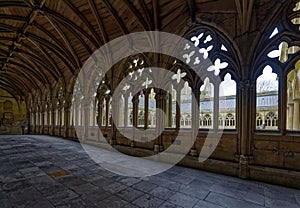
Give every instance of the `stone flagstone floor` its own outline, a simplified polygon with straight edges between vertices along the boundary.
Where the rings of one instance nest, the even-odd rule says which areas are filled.
[[[300,190],[293,189],[235,178],[176,166],[158,175],[140,178],[124,177],[107,171],[90,159],[79,143],[54,137],[26,135],[16,136],[0,135],[0,208],[12,207],[17,208],[49,208],[54,207],[63,208],[68,207],[81,208],[115,208],[154,207],[215,208],[257,208],[261,207],[280,208],[293,208],[300,207]]]

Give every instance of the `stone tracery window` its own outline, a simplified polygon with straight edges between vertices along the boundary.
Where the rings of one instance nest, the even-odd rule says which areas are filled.
[[[288,130],[300,130],[300,90],[299,86],[300,76],[300,61],[299,61],[295,64],[295,68],[288,73],[287,78],[287,120],[286,124]]]
[[[227,42],[225,40],[217,31],[207,27],[196,29],[189,35],[189,40],[194,43],[195,47],[199,48],[199,51],[190,51],[191,46],[187,44],[184,48],[185,53],[183,56],[186,64],[191,64],[195,66],[201,66],[203,61],[210,61],[211,64],[205,68],[200,69],[205,70],[204,77],[201,77],[203,83],[200,89],[200,103],[199,128],[208,129],[213,129],[224,128],[225,122],[226,114],[230,113],[235,115],[236,101],[236,83],[231,78],[230,74],[225,76],[225,79],[221,84],[218,78],[223,77],[228,69],[234,70],[229,60],[237,60],[234,56],[234,52]],[[222,86],[226,85],[226,90],[230,89],[231,93],[226,92],[221,92],[224,87]],[[226,127],[228,128],[235,128],[235,121],[233,125]]]
[[[275,128],[276,129],[278,125],[277,122],[278,119],[276,114],[274,112],[270,112],[266,114],[264,124],[265,122],[265,128],[267,129],[271,129]]]
[[[134,57],[130,57],[127,63],[124,75],[127,78],[123,80],[122,93],[118,102],[119,106],[118,120],[119,126],[127,127],[131,127],[135,124],[141,128],[147,127],[151,127],[155,126],[155,108],[156,110],[155,94],[151,85],[152,82],[151,75],[152,72],[150,68],[146,69],[144,68],[145,64],[143,57],[139,56]],[[137,94],[133,95],[133,91],[134,93],[136,88],[140,86],[143,86],[144,90],[141,91]],[[134,105],[135,102],[138,105]],[[136,111],[137,115],[134,115]],[[133,120],[136,118],[136,121]],[[148,120],[145,119],[148,118]]]
[[[258,68],[267,64],[266,69],[275,71],[275,68],[278,76],[275,83],[274,79],[271,89],[267,90],[267,81],[262,82],[265,84],[257,85],[256,113],[261,114],[261,119],[256,121],[257,129],[276,129],[299,130],[298,121],[293,115],[298,112],[298,104],[294,105],[294,90],[293,86],[297,69],[297,66],[291,70],[291,66],[296,62],[300,49],[299,41],[300,23],[299,13],[300,11],[300,2],[298,1],[289,7],[286,18],[279,18],[275,27],[271,28],[269,37],[264,44],[264,48],[259,48],[259,50],[265,51],[265,57],[258,61],[260,65],[254,66]],[[284,84],[286,79],[286,96],[284,92],[279,92],[279,84]],[[286,117],[286,122],[278,122],[278,119],[282,119]],[[287,74],[285,80],[280,78]],[[284,111],[278,111],[279,107],[284,109]],[[287,105],[282,105],[285,101]],[[275,77],[275,75],[271,75],[271,77]],[[282,106],[278,106],[280,102]],[[272,115],[268,114],[272,111]],[[262,122],[261,126],[257,126]],[[287,18],[288,22],[285,21]]]
[[[69,118],[73,120],[73,125],[80,126],[82,125],[83,114],[82,101],[84,97],[83,98],[83,94],[81,86],[79,81],[77,80],[75,84],[74,85],[73,95],[72,100],[72,116],[73,117]]]
[[[264,128],[263,123],[263,119],[261,114],[259,113],[257,113],[256,116],[256,128],[262,128],[260,129]]]
[[[224,76],[224,81],[222,81],[219,87],[219,116],[220,118],[222,114],[226,116],[222,116],[223,121],[222,122],[223,126],[219,124],[219,128],[233,129],[236,128],[236,87],[237,89],[236,82],[230,77],[232,76],[228,73]]]
[[[184,128],[191,128],[191,123],[192,111],[192,101],[191,88],[188,83],[187,81],[186,81],[180,93],[180,116],[182,121],[181,123],[181,127]]]
[[[201,86],[200,91],[201,92],[200,97],[200,128],[213,128],[213,124],[212,120],[214,112],[214,85],[211,83],[209,78],[207,78],[204,80],[204,84]]]
[[[148,108],[148,127],[151,128],[155,127],[156,125],[156,98],[155,100],[156,92],[155,94],[153,87],[150,91],[149,95]]]
[[[257,114],[261,114],[270,115],[267,112],[271,111],[275,113],[272,113],[278,115],[278,91],[279,83],[277,74],[273,73],[273,69],[269,66],[266,66],[263,71],[262,75],[261,75],[257,78],[256,85],[256,93],[257,97],[256,102],[256,112]],[[270,119],[271,118],[265,118],[262,123],[260,127],[258,126],[257,125],[257,129],[269,129],[269,130],[278,128],[277,123],[278,122],[269,123]],[[264,128],[266,127],[273,127],[271,128]]]

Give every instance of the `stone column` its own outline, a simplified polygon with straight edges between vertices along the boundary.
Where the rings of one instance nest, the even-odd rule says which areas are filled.
[[[66,138],[70,137],[69,132],[69,130],[71,126],[70,116],[71,114],[71,108],[72,104],[71,101],[66,101],[65,105],[65,109],[64,114],[65,114],[64,119],[64,133],[63,137]]]
[[[295,99],[294,102],[294,109],[293,124],[293,130],[299,130],[299,122],[300,106],[300,101],[299,99]]]
[[[98,111],[98,125],[99,127],[103,126],[102,120],[103,112],[103,99],[98,98],[98,107],[97,105]]]
[[[239,101],[240,125],[236,128],[240,128],[239,133],[240,146],[239,165],[239,177],[244,178],[248,178],[249,174],[248,165],[250,157],[250,133],[249,129],[252,126],[249,118],[251,118],[251,114],[253,113],[251,110],[253,106],[251,106],[251,96],[255,96],[251,93],[251,89],[250,82],[247,80],[240,82],[239,91],[239,97],[240,97]]]
[[[133,106],[133,125],[136,129],[138,125],[138,108],[139,102],[138,95],[135,95],[132,100]]]
[[[133,135],[131,139],[132,139],[131,143],[131,147],[134,147],[135,145],[136,136],[135,133],[135,128],[137,128],[138,124],[138,110],[139,100],[139,96],[137,93],[133,98],[132,100],[133,104],[133,129],[132,133]]]
[[[90,116],[90,102],[89,100],[85,103],[83,103],[83,119],[84,135],[84,140],[88,140],[89,136],[89,132]]]
[[[129,95],[127,93],[124,97],[124,126],[127,127],[128,125],[129,113],[128,109],[129,111],[128,106],[128,99]]]
[[[51,112],[50,112],[52,116],[51,117],[51,121],[52,119],[51,123],[51,127],[52,127],[51,131],[51,135],[55,135],[55,109],[54,106],[51,110]]]
[[[150,91],[149,90],[145,92],[145,97],[144,110],[145,108],[144,115],[144,129],[147,129],[148,127],[149,110],[149,95]]]
[[[217,130],[219,127],[219,87],[220,83],[218,82],[219,83],[215,83],[214,92],[214,98],[213,96],[214,101],[213,118],[213,127],[214,131],[218,131]]]
[[[293,103],[289,103],[288,106],[288,112],[287,116],[288,114],[287,126],[288,130],[292,130],[293,129],[293,125],[294,109],[294,105]]]
[[[181,91],[183,87],[184,86],[179,87],[178,85],[178,88],[176,90],[176,103],[177,101],[176,108],[176,129],[179,130],[180,128],[180,123],[181,115],[180,117],[181,111],[180,113],[181,97]]]
[[[110,99],[111,98],[107,97],[104,99],[106,100],[105,104],[106,112],[105,111],[106,115],[105,114],[106,117],[105,126],[107,127],[109,124],[109,103]]]
[[[112,113],[116,119],[115,121],[112,117],[111,126],[111,135],[112,135],[110,140],[110,144],[113,145],[114,145],[118,142],[116,142],[117,137],[116,133],[117,129],[116,126],[119,126],[119,122],[120,118],[119,111],[120,107],[119,109],[120,102],[116,99],[120,99],[120,96],[116,96],[112,97]]]
[[[166,92],[165,94],[163,90],[158,90],[154,93],[156,93],[155,97],[156,101],[156,129],[157,133],[159,132],[163,132],[165,125],[165,117],[163,112],[164,108],[164,100],[166,96]],[[156,152],[163,151],[163,149],[164,149],[162,140],[163,138],[162,134],[160,134],[154,146],[154,151]],[[161,110],[158,110],[159,109]]]
[[[199,125],[199,113],[200,95],[200,90],[196,88],[197,89],[193,89],[192,104],[192,139],[196,138],[198,133]],[[197,150],[194,141],[194,143],[190,151],[190,154],[193,156],[197,156]]]

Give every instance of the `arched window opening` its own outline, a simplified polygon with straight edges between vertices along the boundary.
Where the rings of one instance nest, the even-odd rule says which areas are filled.
[[[125,96],[123,93],[120,97],[119,104],[118,120],[118,126],[121,127],[125,127]]]
[[[204,84],[201,86],[200,91],[200,128],[213,128],[212,118],[214,113],[214,85],[211,83],[209,78],[207,78],[204,80]]]
[[[130,93],[128,99],[128,112],[130,112],[128,115],[128,126],[131,127],[133,126],[133,98],[132,93]]]
[[[272,72],[272,68],[270,66],[266,66],[263,71],[262,75],[257,78],[256,83],[256,113],[259,114],[269,115],[268,112],[273,112],[274,115],[278,115],[278,88],[279,84],[278,79],[278,75]],[[257,125],[257,129],[267,129],[271,130],[278,129],[277,123],[277,119],[276,117],[276,122],[271,123],[267,123],[265,122],[270,122],[270,119],[266,119],[266,118],[262,121],[264,122],[259,128]]]
[[[182,88],[180,96],[180,116],[182,121],[180,125],[181,127],[186,128],[191,128],[191,122],[188,122],[188,118],[189,119],[191,120],[192,114],[191,116],[192,105],[192,101],[191,88],[188,83],[187,81],[186,81],[183,88]]]
[[[288,131],[289,130],[300,130],[300,90],[299,86],[300,76],[300,62],[299,60],[296,64],[294,69],[288,73],[287,78],[287,119],[286,123]]]
[[[107,120],[108,126],[112,126],[112,121],[113,123],[112,118],[112,99],[111,96],[108,100],[108,122]]]
[[[228,128],[235,127],[236,120],[234,115],[229,113],[229,114],[226,115],[225,120],[225,128]]]
[[[173,85],[171,85],[170,93],[171,95],[170,99],[171,101],[171,108],[170,106],[171,111],[170,116],[171,114],[171,127],[174,128],[176,127],[176,114],[177,98],[177,92]]]
[[[148,106],[148,127],[153,128],[156,126],[156,98],[155,100],[156,93],[155,93],[153,88],[152,88],[149,95]]]
[[[205,116],[200,116],[200,124],[202,124],[203,128],[210,128],[212,125],[212,116],[208,114],[203,115]]]
[[[145,114],[144,116],[145,112],[145,96],[143,92],[144,91],[141,91],[139,96],[138,99],[139,103],[138,101],[138,127],[144,127],[145,125],[145,119],[144,121]]]
[[[256,128],[258,128],[259,130],[259,128],[263,129],[264,128],[263,123],[263,118],[261,114],[259,113],[257,113],[256,116]]]
[[[101,105],[102,109],[102,117],[101,122],[102,120],[101,125],[102,126],[106,126],[106,121],[107,115],[106,117],[107,107],[107,103],[106,105],[107,102],[105,98],[103,98],[102,107]]]
[[[224,79],[225,80],[221,82],[219,89],[219,119],[220,117],[224,119],[221,123],[219,121],[219,128],[224,128],[224,127],[228,129],[231,128],[236,128],[235,122],[236,108],[236,87],[237,89],[236,83],[233,79],[232,81],[231,75],[229,73],[225,75]],[[227,115],[231,115],[234,120],[229,122]],[[227,116],[225,118],[220,115],[225,115]]]
[[[277,119],[278,121],[277,116],[274,112],[270,112],[266,114],[264,122],[265,124],[265,129],[277,129]]]

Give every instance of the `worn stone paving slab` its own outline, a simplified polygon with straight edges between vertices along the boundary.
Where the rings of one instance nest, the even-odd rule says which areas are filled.
[[[132,187],[136,189],[144,192],[147,193],[149,192],[158,186],[158,185],[151,183],[147,181],[142,181],[138,183],[133,185]]]
[[[144,194],[144,195],[140,197],[134,201],[132,203],[139,207],[144,208],[153,208],[158,207],[164,202],[163,200],[148,194]]]
[[[121,176],[106,170],[94,162],[82,148],[80,143],[55,137],[26,135],[18,136],[0,136],[0,208],[52,208],[56,207],[63,208],[135,208],[139,207],[186,208],[190,207],[195,208],[258,208],[262,207],[277,208],[300,208],[300,190],[298,190],[251,181],[243,180],[237,178],[176,166],[162,173],[142,178],[137,178]],[[115,158],[114,154],[111,158]]]
[[[136,190],[130,187],[127,188],[119,192],[117,195],[118,196],[124,200],[128,202],[131,202],[144,194],[143,192]]]
[[[212,203],[214,203],[220,206],[222,206],[228,208],[262,208],[263,206],[254,203],[248,202],[243,200],[230,197],[222,194],[216,193],[210,193],[205,200],[206,201]]]
[[[194,206],[199,200],[199,199],[192,197],[191,196],[179,193],[177,193],[171,197],[168,201],[175,204],[186,208],[190,208],[194,207]]]
[[[168,199],[176,193],[176,192],[170,190],[163,187],[158,187],[154,189],[150,192],[149,193],[154,196],[163,200],[167,200]]]

